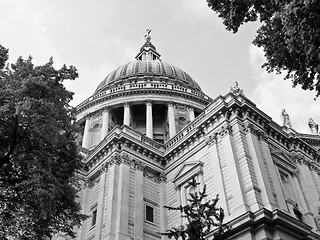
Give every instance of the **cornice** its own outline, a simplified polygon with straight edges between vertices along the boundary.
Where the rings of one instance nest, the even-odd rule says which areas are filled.
[[[112,99],[119,98],[123,96],[141,95],[148,94],[166,95],[175,96],[179,96],[199,103],[205,106],[213,100],[204,94],[200,94],[194,91],[188,92],[180,90],[176,88],[167,89],[161,88],[147,88],[127,89],[123,88],[118,91],[102,94],[102,93],[94,95],[90,97],[86,100],[81,103],[77,106],[77,114],[79,114],[91,107],[97,105],[102,102],[106,102]]]

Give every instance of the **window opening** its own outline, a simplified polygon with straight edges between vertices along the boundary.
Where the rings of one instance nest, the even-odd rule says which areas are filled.
[[[146,220],[153,223],[154,221],[154,208],[150,206],[146,205]]]

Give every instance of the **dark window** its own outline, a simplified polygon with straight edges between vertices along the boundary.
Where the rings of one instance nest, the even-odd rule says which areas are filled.
[[[92,222],[91,226],[94,226],[96,223],[97,214],[97,210],[95,210],[97,209],[93,210],[92,215],[92,221],[91,224]]]
[[[150,222],[154,222],[154,208],[147,205],[146,206],[146,220]]]

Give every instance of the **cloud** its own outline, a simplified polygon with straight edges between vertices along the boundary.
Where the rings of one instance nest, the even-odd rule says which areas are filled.
[[[319,100],[314,101],[315,93],[313,92],[301,90],[299,87],[293,89],[291,82],[283,80],[284,75],[268,74],[265,70],[260,67],[264,61],[263,51],[254,46],[251,46],[249,51],[250,57],[250,64],[254,74],[257,84],[251,93],[249,97],[252,100],[257,104],[257,107],[273,118],[274,121],[281,125],[283,124],[280,115],[281,110],[285,108],[289,115],[294,129],[299,132],[306,133],[310,133],[308,125],[309,118],[312,117],[318,124],[320,121]]]

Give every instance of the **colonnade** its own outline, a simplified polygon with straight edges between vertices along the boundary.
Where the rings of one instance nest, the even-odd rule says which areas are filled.
[[[146,107],[146,136],[153,139],[153,104],[150,100],[145,103]],[[167,103],[167,119],[169,127],[169,138],[173,138],[176,134],[175,117],[174,103]],[[108,133],[108,129],[110,118],[110,108],[106,107],[100,110],[102,111],[101,129],[100,140],[101,141],[106,137]],[[90,148],[90,131],[91,127],[92,115],[88,114],[86,117],[84,131],[83,136],[82,147],[86,148]],[[127,102],[123,104],[123,125],[130,126],[131,118],[131,104]],[[188,116],[190,121],[193,121],[195,117],[194,109],[192,107],[188,107]]]

